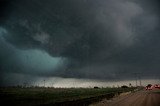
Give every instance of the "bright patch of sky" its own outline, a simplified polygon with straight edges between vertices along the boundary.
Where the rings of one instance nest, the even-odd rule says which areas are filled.
[[[45,51],[37,50],[19,50],[19,52],[17,54],[19,60],[22,64],[25,69],[29,68],[28,67],[33,70],[42,71],[55,71],[53,70],[57,68],[62,65],[63,65],[63,61],[66,60],[60,57],[52,57],[47,53]]]
[[[3,75],[8,77],[7,78],[5,77],[4,81],[8,82],[8,85],[6,85],[7,86],[9,85],[10,86],[22,85],[23,86],[25,82],[27,85],[28,86],[36,86],[45,87],[66,88],[76,87],[91,88],[89,87],[93,88],[94,86],[103,87],[119,87],[123,85],[125,85],[129,86],[130,83],[132,86],[136,86],[136,80],[132,79],[134,80],[115,81],[109,81],[105,80],[101,81],[102,80],[85,79],[68,78],[54,77],[43,77],[28,75],[24,74],[8,73]],[[152,85],[156,84],[160,84],[160,79],[156,78],[158,79],[141,79],[141,82],[142,86],[146,86],[148,84],[152,84]],[[137,80],[137,84],[139,87],[140,83],[140,80]]]

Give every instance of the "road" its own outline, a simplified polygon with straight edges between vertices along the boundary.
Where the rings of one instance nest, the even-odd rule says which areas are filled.
[[[98,103],[90,105],[93,106],[160,106],[160,90],[154,90],[148,91],[142,90],[144,91],[139,91],[135,93],[131,93],[123,95],[117,96],[119,97],[114,98],[111,100],[107,100],[105,99]]]

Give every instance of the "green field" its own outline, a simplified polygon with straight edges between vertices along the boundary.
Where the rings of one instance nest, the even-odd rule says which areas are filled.
[[[96,89],[92,88],[0,88],[0,102],[3,103],[18,105],[29,105],[27,106],[36,105],[47,105],[59,103],[64,103],[70,101],[77,101],[82,100],[82,102],[83,102],[87,101],[85,99],[89,100],[90,98],[94,98],[94,100],[98,99],[100,96],[101,98],[105,96],[105,95],[112,94],[117,94],[123,92],[131,91],[132,90],[136,88],[125,88],[127,89],[121,88],[100,88]]]

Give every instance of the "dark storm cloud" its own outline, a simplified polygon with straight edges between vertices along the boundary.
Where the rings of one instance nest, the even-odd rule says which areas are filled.
[[[10,5],[10,0],[0,0],[0,13],[1,11],[0,18],[0,23],[4,23],[4,22],[6,19],[8,15],[8,11],[9,13],[8,9]]]
[[[159,64],[160,59],[159,26],[159,1],[155,0],[152,1],[148,0],[138,1],[140,0],[31,0],[33,1],[25,0],[12,0],[9,7],[4,9],[0,10],[8,16],[3,14],[6,20],[2,24],[1,26],[6,29],[8,33],[4,36],[7,41],[12,44],[16,47],[23,50],[34,49],[44,50],[54,57],[64,57],[68,59],[68,66],[63,69],[56,71],[51,72],[48,74],[55,76],[68,77],[85,78],[108,79],[123,78],[128,79],[133,73],[137,72],[142,73],[146,76],[150,75],[151,71],[158,76],[160,73],[158,70],[160,69]],[[2,58],[1,62],[5,61]]]

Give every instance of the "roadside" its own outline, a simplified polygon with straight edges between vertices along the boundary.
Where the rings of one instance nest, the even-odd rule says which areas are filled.
[[[92,106],[160,106],[160,90],[145,91],[143,90],[141,91],[140,91],[133,93],[124,93],[120,95],[117,97],[113,98],[109,100],[105,99],[100,102],[93,104],[89,105]]]

